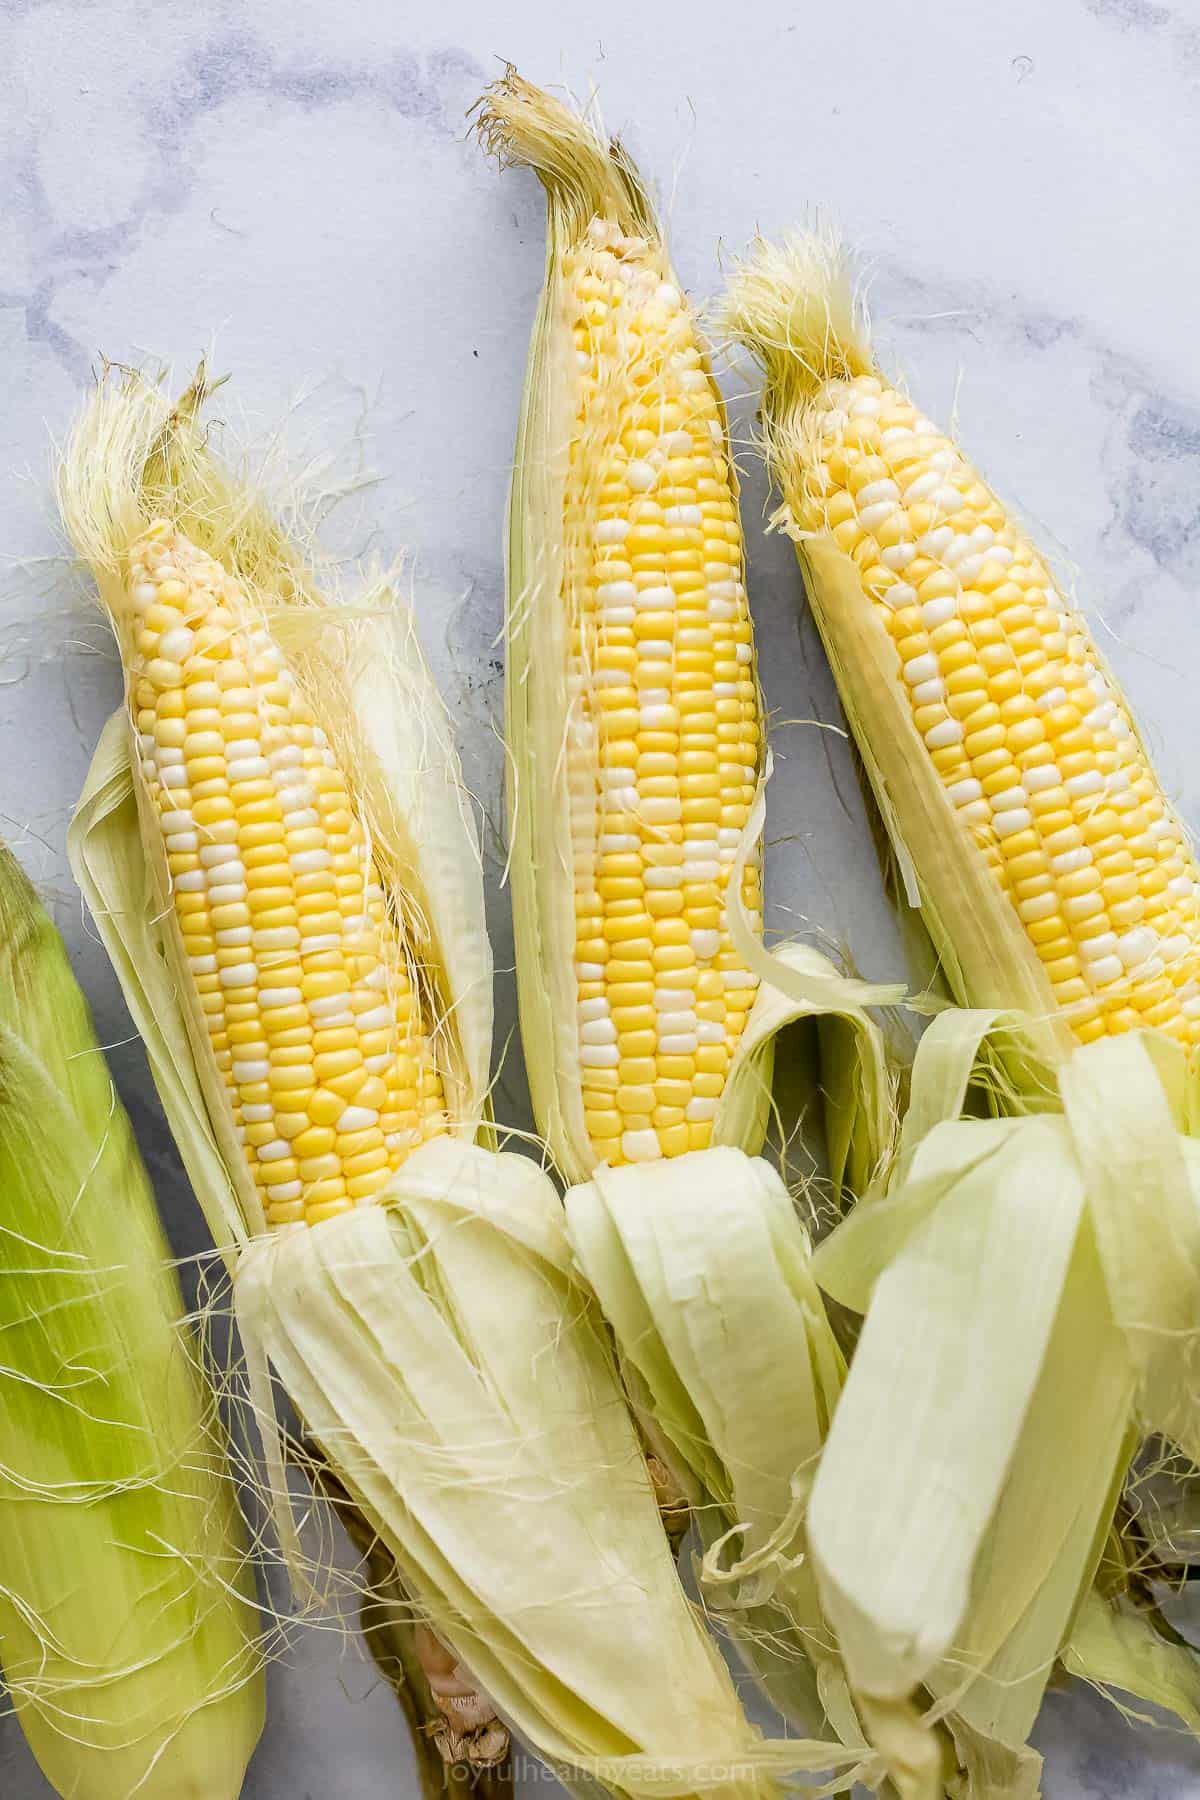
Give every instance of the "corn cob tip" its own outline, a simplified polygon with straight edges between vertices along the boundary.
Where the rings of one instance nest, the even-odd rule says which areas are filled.
[[[553,210],[564,215],[563,223],[572,238],[579,238],[593,218],[602,217],[631,234],[657,238],[661,235],[652,202],[633,161],[618,140],[606,141],[588,120],[524,78],[509,64],[502,78],[490,86],[477,104],[476,130],[484,149],[503,164],[530,167],[542,182]]]
[[[828,380],[872,374],[875,368],[864,303],[854,289],[849,262],[843,246],[831,231],[815,230],[809,233],[789,235],[781,245],[759,238],[746,259],[737,266],[717,315],[718,329],[746,348],[762,366],[768,390],[764,409],[778,416],[789,406],[800,406]]]

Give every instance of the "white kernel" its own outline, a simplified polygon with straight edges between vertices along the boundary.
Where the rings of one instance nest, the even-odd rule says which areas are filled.
[[[1105,780],[1105,785],[1111,796],[1128,792],[1131,787],[1131,780],[1127,769],[1117,769],[1108,774]]]
[[[865,532],[872,532],[886,521],[898,509],[895,501],[889,500],[866,506],[859,512],[859,521]]]
[[[640,459],[634,459],[629,462],[627,469],[627,479],[630,489],[634,492],[648,492],[657,482],[657,473],[651,464]]]
[[[621,1146],[623,1155],[630,1163],[642,1163],[658,1160],[662,1154],[657,1135],[652,1129],[625,1131],[621,1137]]]
[[[393,1028],[396,1022],[392,1009],[386,1005],[373,1007],[356,1015],[355,1021],[358,1028],[364,1033]]]
[[[1106,728],[1116,716],[1117,709],[1115,703],[1107,700],[1084,715],[1083,723],[1091,730],[1100,730]]]
[[[1004,811],[1019,807],[1026,807],[1027,795],[1023,786],[1019,785],[1002,791],[992,796],[991,803],[994,810],[999,811]]]
[[[742,833],[738,829],[731,827],[720,827],[717,836],[717,841],[720,848],[727,848],[736,849],[741,845]]]
[[[973,552],[959,559],[955,565],[955,572],[962,586],[969,587],[975,580],[983,567],[984,557],[979,553]]]
[[[660,585],[638,591],[632,597],[637,610],[646,611],[670,611],[677,609],[677,601],[675,593],[669,586]]]
[[[960,722],[950,717],[932,726],[925,734],[925,742],[930,751],[950,747],[963,741],[964,729]]]
[[[648,890],[664,890],[677,888],[684,885],[686,877],[684,867],[648,867],[644,874],[644,883]]]
[[[921,608],[922,620],[929,629],[934,629],[954,618],[958,610],[958,605],[954,596],[943,596],[923,604]]]
[[[1028,924],[1036,923],[1054,915],[1058,907],[1058,896],[1052,891],[1018,903],[1018,912],[1021,919]]]
[[[578,1018],[582,1024],[609,1017],[610,1013],[609,1001],[604,996],[579,1002],[577,1008]]]
[[[390,1051],[364,1058],[363,1066],[370,1075],[381,1075],[391,1068],[395,1059],[394,1054]]]
[[[954,540],[955,534],[952,527],[944,525],[928,530],[917,542],[917,550],[924,556],[936,561],[940,561],[944,552]]]
[[[758,983],[758,977],[750,971],[740,969],[722,970],[724,986],[728,989],[737,989],[742,990],[756,987]]]
[[[194,830],[168,834],[164,839],[165,848],[168,854],[193,853],[199,850],[200,846],[198,834]],[[204,860],[204,852],[200,851],[202,865]]]
[[[640,708],[639,717],[642,727],[648,730],[655,730],[668,728],[673,720],[673,709],[667,706],[651,705]]]
[[[230,740],[224,747],[224,752],[227,758],[231,759],[258,758],[261,754],[259,742],[254,739]]]
[[[663,1039],[687,1035],[694,1036],[696,1032],[698,1023],[694,1011],[664,1012],[659,1013],[656,1023],[660,1035],[660,1046]],[[675,1003],[679,1005],[689,990],[675,990]]]
[[[693,1055],[698,1047],[695,1032],[675,1035],[665,1035],[659,1038],[659,1050],[662,1055]]]
[[[933,498],[933,503],[943,514],[952,515],[960,510],[965,504],[965,499],[958,489],[948,483],[939,487]]]
[[[703,1020],[698,1022],[696,1033],[698,1043],[702,1045],[724,1044],[726,1035],[724,1027],[715,1021]]]
[[[638,802],[637,809],[648,824],[659,824],[676,823],[682,818],[682,803],[678,797],[670,796],[647,796]]]
[[[1067,779],[1063,784],[1068,795],[1074,798],[1082,797],[1102,791],[1105,785],[1103,776],[1099,770],[1093,769]]]
[[[160,774],[160,779],[163,786],[169,789],[182,789],[188,786],[187,770],[181,766],[162,767]]]
[[[287,743],[269,751],[267,760],[273,770],[296,768],[302,766],[303,754],[301,746],[293,743]]]
[[[246,1124],[253,1124],[271,1122],[274,1116],[274,1110],[269,1103],[244,1103],[241,1108],[243,1120]]]
[[[753,659],[753,650],[751,644],[739,643],[735,646],[735,653],[736,661],[742,665],[749,665]]]
[[[257,1148],[256,1155],[259,1162],[269,1162],[288,1158],[291,1154],[291,1147],[289,1141],[282,1139],[275,1139]]]
[[[616,1026],[608,1016],[580,1023],[580,1038],[582,1043],[596,1045],[615,1044],[617,1040]]]
[[[880,439],[881,447],[887,452],[893,452],[907,447],[911,441],[914,435],[910,428],[905,426],[893,426],[883,432]]]
[[[885,590],[881,597],[883,603],[893,610],[915,604],[918,598],[916,590],[909,583],[897,582]]]
[[[601,585],[597,590],[596,597],[597,603],[603,608],[632,605],[636,599],[636,590],[632,581],[622,580]]]
[[[851,417],[876,417],[880,414],[882,404],[878,395],[870,393],[861,393],[854,396],[849,405],[848,412]]]
[[[188,958],[189,968],[194,976],[199,976],[217,973],[218,969],[218,961],[214,954],[192,956]]]
[[[262,1009],[267,1010],[284,1006],[301,1005],[303,996],[299,987],[281,987],[283,988],[264,989],[259,996],[259,1004]],[[315,1011],[315,1002],[310,1009]]]
[[[223,968],[219,971],[219,983],[222,988],[239,989],[254,986],[258,978],[257,968],[252,961]],[[263,1004],[267,1004],[264,996]]]
[[[204,868],[213,868],[223,864],[240,862],[239,851],[237,844],[205,844],[199,851],[199,860]]]
[[[966,824],[972,826],[986,826],[991,820],[990,808],[985,800],[978,800],[962,806],[959,810],[959,817]]]
[[[161,745],[156,745],[154,754],[159,768],[177,767],[183,764],[185,759],[183,749],[177,746]]]
[[[269,1204],[282,1204],[294,1202],[302,1197],[303,1185],[299,1179],[275,1184],[264,1184],[264,1191]]]
[[[640,648],[642,657],[648,661],[666,661],[671,659],[673,652],[673,646],[670,640],[652,640],[646,639],[641,642]]]
[[[302,935],[299,947],[301,957],[339,950],[343,942],[342,935],[337,933]]]
[[[1191,877],[1185,876],[1177,876],[1168,881],[1165,891],[1173,898],[1188,898],[1192,896],[1194,889],[1194,883]]]
[[[1046,791],[1058,785],[1060,777],[1057,768],[1052,764],[1036,766],[1025,771],[1022,778],[1025,791],[1031,794]]]
[[[1192,947],[1192,941],[1186,933],[1178,933],[1160,939],[1158,943],[1158,952],[1164,963],[1174,963],[1189,952]]]
[[[180,892],[203,892],[207,885],[207,878],[203,870],[196,870],[179,874],[173,877],[172,884],[175,891]]]
[[[887,478],[867,483],[857,494],[857,504],[860,509],[886,501],[894,504],[900,498],[900,489],[893,480]]]
[[[613,833],[610,834],[601,834],[598,840],[598,849],[601,854],[626,854],[640,852],[641,840],[637,835]]]
[[[692,504],[667,507],[664,511],[664,522],[667,527],[690,528],[698,528],[702,525],[703,517],[700,506]]]
[[[720,934],[716,929],[694,929],[689,936],[690,945],[698,960],[703,961],[710,960],[717,955],[720,948]]]
[[[885,567],[897,573],[902,572],[915,558],[917,554],[915,547],[910,544],[900,544],[886,547],[881,553],[881,561]]]
[[[680,871],[683,884],[696,885],[717,881],[719,874],[720,865],[719,856],[708,859],[686,860]]]
[[[1065,703],[1068,698],[1066,690],[1061,686],[1056,686],[1038,698],[1035,704],[1038,712],[1046,712],[1054,709]]]
[[[697,1123],[712,1120],[716,1115],[718,1104],[716,1098],[706,1097],[694,1097],[688,1104],[685,1114],[686,1120],[691,1123]]]
[[[346,993],[318,996],[309,1003],[309,1010],[315,1018],[327,1020],[336,1015],[347,1014],[352,1018],[349,1007],[348,997]],[[365,986],[371,985],[372,977],[368,976],[358,985]],[[384,974],[386,983],[386,975],[382,968],[371,973]]]
[[[318,848],[293,853],[290,858],[292,870],[297,874],[310,874],[332,867],[332,856],[327,850]]]
[[[1086,961],[1093,961],[1112,956],[1118,952],[1119,939],[1115,933],[1109,931],[1089,939],[1081,940],[1078,946],[1079,952]]]
[[[335,1130],[341,1134],[348,1134],[370,1128],[377,1125],[379,1121],[379,1113],[373,1109],[356,1106],[351,1106],[346,1108],[336,1121]]]
[[[629,521],[618,518],[598,520],[594,533],[595,541],[599,544],[609,545],[623,542],[629,532]]]
[[[912,699],[915,706],[924,706],[934,704],[944,698],[946,690],[944,681],[939,675],[930,680],[920,683],[913,689]]]
[[[1118,953],[1125,967],[1131,969],[1145,962],[1158,949],[1158,938],[1154,931],[1146,927],[1140,927],[1127,932],[1120,938]]]
[[[576,978],[581,983],[591,983],[603,981],[604,976],[604,965],[590,962],[577,962],[575,966]]]
[[[219,947],[229,948],[249,944],[252,940],[252,931],[250,926],[223,927],[215,932],[215,941]]]
[[[143,582],[135,586],[132,591],[132,597],[136,607],[139,611],[144,610],[155,603],[157,596],[157,588],[153,583]]]
[[[987,552],[986,561],[996,562],[1003,566],[1008,566],[1014,559],[1013,551],[999,544],[993,544]]]
[[[1024,806],[1007,811],[995,814],[992,823],[996,835],[1001,838],[1006,838],[1029,828],[1032,824],[1032,815]]]
[[[918,475],[904,490],[904,501],[910,506],[920,501],[932,498],[941,486],[941,477],[938,471],[929,470]]]
[[[250,756],[229,760],[227,767],[228,780],[233,783],[269,778],[271,771],[266,759],[260,756]]]
[[[247,896],[247,889],[244,880],[225,882],[211,886],[209,890],[210,901],[213,907],[243,903]],[[222,875],[227,871],[221,870]]]
[[[1052,874],[1059,876],[1069,874],[1090,866],[1093,861],[1092,851],[1085,846],[1078,846],[1051,856],[1050,867]]]
[[[1101,986],[1106,985],[1122,977],[1125,971],[1119,956],[1111,955],[1098,958],[1094,961],[1084,964],[1085,970],[1093,986]]]
[[[583,1067],[615,1067],[619,1064],[620,1054],[616,1044],[582,1044],[580,1050],[580,1062]]]
[[[166,810],[161,815],[161,827],[164,832],[172,834],[190,830],[194,824],[193,814],[189,810]]]
[[[232,1074],[234,1081],[240,1085],[248,1085],[268,1080],[270,1064],[267,1059],[253,1059],[244,1061],[233,1061]]]
[[[910,659],[902,668],[903,679],[911,687],[931,679],[939,673],[937,658],[931,651]]]
[[[293,925],[269,928],[256,928],[253,933],[253,940],[256,950],[282,950],[296,947],[300,941],[299,929]]]

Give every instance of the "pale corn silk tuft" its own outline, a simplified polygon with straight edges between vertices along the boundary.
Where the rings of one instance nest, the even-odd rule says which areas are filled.
[[[983,858],[1018,919],[1075,1034],[1083,1042],[1151,1025],[1190,1045],[1200,1042],[1200,870],[1087,624],[1058,587],[1030,540],[954,443],[878,372],[852,305],[840,253],[818,239],[762,250],[736,281],[728,310],[732,328],[770,367],[786,355],[796,358],[796,418],[767,424],[775,466],[796,535],[828,534],[859,569],[863,591],[894,645],[911,717],[964,836]]]
[[[708,1147],[719,1099],[758,984],[732,945],[727,918],[730,879],[755,795],[762,737],[738,511],[718,399],[703,363],[690,309],[673,282],[662,243],[595,216],[561,271],[577,365],[575,426],[565,490],[564,600],[571,624],[572,715],[568,745],[575,892],[579,1038],[586,1129],[597,1158],[615,1165],[650,1161]],[[742,898],[752,929],[761,929],[760,857],[755,849],[742,876]]]
[[[126,591],[133,627],[127,669],[141,771],[163,835],[174,912],[239,1140],[269,1224],[315,1223],[373,1199],[416,1144],[447,1129],[442,1088],[416,990],[343,772],[274,639],[235,578],[163,519],[148,528],[130,550]]]

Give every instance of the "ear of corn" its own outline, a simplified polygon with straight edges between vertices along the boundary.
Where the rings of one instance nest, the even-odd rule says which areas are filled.
[[[1024,531],[953,444],[877,369],[839,252],[819,238],[761,248],[736,280],[726,313],[731,328],[763,363],[765,445],[784,500],[781,520],[797,541],[815,614],[885,817],[960,1001],[1051,1015],[1060,1046],[1063,1022],[1081,1043],[1149,1025],[1191,1044],[1200,1041],[1200,871],[1092,633],[1061,591]]]
[[[532,167],[547,193],[547,271],[532,339],[509,508],[506,696],[511,854],[522,1034],[538,1126],[572,1188],[566,1202],[576,1254],[614,1330],[642,1423],[715,1547],[705,1601],[722,1606],[759,1680],[805,1730],[832,1727],[859,1752],[864,1743],[796,1531],[794,1485],[808,1481],[840,1372],[832,1334],[807,1269],[808,1243],[770,1170],[753,1159],[766,1133],[775,1035],[797,1019],[821,1030],[833,1186],[866,1178],[888,1154],[893,1096],[880,1036],[863,1006],[896,995],[846,980],[814,949],[764,953],[758,864],[767,760],[746,597],[737,490],[721,397],[641,180],[624,150],[511,71],[484,98],[481,135],[502,160]],[[796,1361],[829,1361],[782,1428],[768,1366],[795,1379]],[[746,1567],[730,1577],[714,1544],[743,1525]]]
[[[746,600],[737,493],[720,400],[689,307],[676,282],[649,199],[627,155],[607,148],[574,113],[511,73],[484,99],[483,138],[505,159],[533,167],[548,193],[547,274],[532,340],[509,512],[506,692],[511,860],[522,1028],[536,1116],[559,1167],[576,1180],[598,1163],[648,1162],[704,1148],[713,1138],[721,1095],[759,982],[732,946],[727,906],[740,903],[757,931],[761,904],[756,849],[730,887],[760,774],[763,726]],[[762,1141],[762,1109],[746,1135]]]
[[[205,1391],[144,1169],[59,938],[11,855],[0,848],[0,1423],[0,1643],[4,1685],[43,1772],[59,1793],[85,1800],[204,1795],[235,1800],[263,1721],[252,1575],[212,1394]]]
[[[223,745],[259,721],[268,771],[282,732],[283,770],[301,769],[318,799],[336,775],[338,805],[284,829],[290,888],[258,912],[250,856],[262,835],[277,858],[281,833],[260,767],[213,745],[218,766],[191,766],[208,744],[181,746],[197,843],[227,816],[204,807],[209,779],[228,784],[246,894],[213,895],[192,911],[168,858],[199,851],[165,843],[160,790],[173,788],[149,720],[118,718],[105,734],[72,831],[71,852],[147,1040],[161,1096],[212,1224],[234,1259],[237,1309],[286,1549],[299,1558],[265,1368],[272,1364],[366,1523],[396,1559],[418,1605],[536,1749],[565,1763],[569,1779],[652,1795],[712,1782],[733,1796],[763,1791],[772,1770],[825,1767],[829,1746],[764,1745],[746,1721],[723,1668],[678,1584],[630,1419],[595,1318],[570,1276],[558,1198],[537,1165],[474,1145],[485,1106],[484,1005],[464,977],[487,966],[479,865],[449,737],[408,633],[377,595],[347,613],[322,604],[304,567],[244,487],[223,480],[189,422],[138,386],[97,399],[62,476],[69,524],[92,563],[128,659],[133,709],[149,712],[179,684],[132,605],[131,561],[147,567],[147,519],[172,521],[156,538],[191,574],[183,605],[199,607],[242,668],[216,683]],[[315,1129],[348,1129],[309,1110],[322,1089],[367,1110],[375,1090],[349,1092],[323,1041],[335,998],[368,1033],[353,996],[389,997],[400,1052],[417,1045],[439,1087],[426,1090],[415,1144],[370,1191],[312,1199],[331,1174],[295,1155],[300,1196],[270,1194],[248,1103],[287,1144],[293,1093]],[[252,1093],[208,1024],[218,1007],[226,1035],[243,1024],[228,1008],[232,994],[255,996],[244,1028],[263,1031],[271,1073],[275,1045],[312,1055],[278,1060],[307,1074]],[[338,899],[318,937],[341,935],[342,970],[299,927],[332,864]],[[286,838],[320,828],[345,840],[373,881],[331,863],[299,863],[311,847]],[[191,916],[213,931],[217,984],[180,949]],[[197,618],[179,647],[195,658],[216,647]],[[291,817],[293,776],[271,777],[280,816]],[[222,969],[245,967],[247,929],[255,980],[221,982]],[[156,607],[173,576],[155,562]],[[345,943],[372,925],[380,946]],[[421,1009],[400,1015],[404,980]],[[223,906],[246,907],[249,918],[215,919]],[[398,703],[414,709],[408,725],[387,716]],[[383,919],[370,913],[375,880],[383,894]],[[367,1067],[364,1079],[390,1087],[387,1071]]]
[[[764,365],[763,439],[841,696],[914,903],[919,904],[956,996],[980,1010],[937,1019],[917,1054],[910,1109],[889,1194],[846,1221],[815,1259],[823,1286],[867,1316],[813,1492],[807,1524],[824,1599],[879,1744],[919,1682],[987,1742],[1018,1746],[1031,1728],[1048,1673],[1086,1602],[1129,1457],[1142,1433],[1160,1431],[1194,1455],[1197,1430],[1192,1346],[1200,1319],[1200,1229],[1196,1223],[1194,994],[1199,953],[1196,865],[1096,643],[1023,533],[961,455],[878,370],[839,254],[823,239],[760,247],[733,283],[725,321]],[[973,1084],[1000,1118],[960,1120]],[[1130,1647],[1123,1671],[1132,1692],[1150,1692]]]

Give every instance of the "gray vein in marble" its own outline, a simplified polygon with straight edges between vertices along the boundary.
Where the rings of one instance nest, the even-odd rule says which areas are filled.
[[[290,62],[249,31],[230,29],[216,35],[182,59],[162,95],[143,100],[143,115],[156,155],[126,216],[111,226],[82,231],[60,229],[37,170],[37,141],[0,167],[0,178],[28,215],[36,240],[34,265],[49,270],[28,294],[0,292],[0,307],[24,308],[28,341],[45,344],[77,380],[85,378],[94,360],[91,351],[55,322],[51,311],[61,283],[82,277],[101,283],[141,238],[150,221],[182,212],[191,201],[193,184],[186,152],[195,125],[224,104],[248,94],[311,111],[370,99],[442,138],[466,134],[464,96],[475,97],[486,79],[481,64],[465,50],[451,46],[424,57],[396,48],[385,60],[346,64]]]

